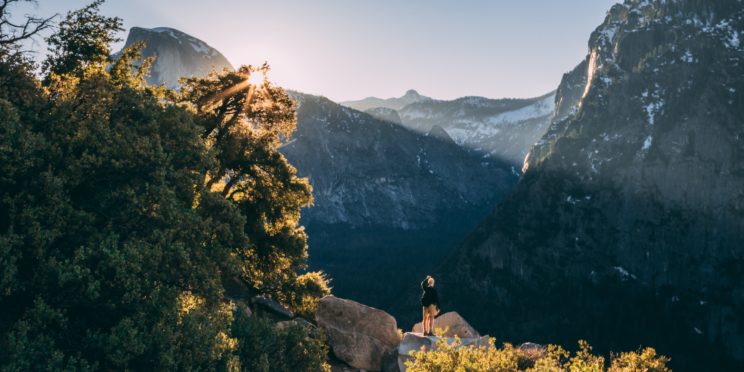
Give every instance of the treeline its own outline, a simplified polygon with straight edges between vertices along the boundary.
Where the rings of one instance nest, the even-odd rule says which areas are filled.
[[[0,222],[0,370],[197,370],[317,370],[326,368],[327,346],[308,329],[296,324],[282,329],[245,314],[245,299],[257,296],[270,297],[302,315],[312,314],[317,299],[330,292],[325,277],[319,273],[304,273],[307,257],[307,236],[299,225],[300,209],[312,203],[311,188],[277,150],[282,138],[290,136],[296,125],[294,104],[284,91],[267,81],[248,83],[250,76],[267,72],[268,66],[244,66],[233,72],[226,71],[185,81],[180,92],[147,85],[144,79],[151,61],[140,59],[141,44],[112,57],[110,47],[121,30],[122,20],[99,14],[100,0],[63,18],[48,38],[49,56],[38,63],[21,50],[21,43],[50,27],[51,19],[27,18],[27,25],[13,23],[11,13],[17,0],[3,0],[0,5]]]

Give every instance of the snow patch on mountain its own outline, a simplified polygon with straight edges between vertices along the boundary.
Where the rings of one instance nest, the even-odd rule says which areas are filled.
[[[433,100],[411,104],[398,111],[403,126],[425,133],[435,126],[439,126],[459,145],[474,151],[481,152],[490,157],[497,157],[520,165],[530,148],[546,131],[555,110],[555,91],[543,96],[529,99],[494,99],[470,96],[450,101]]]
[[[551,94],[536,103],[517,110],[507,112],[488,119],[490,124],[514,123],[528,120],[545,116],[552,114],[555,108],[555,94]]]

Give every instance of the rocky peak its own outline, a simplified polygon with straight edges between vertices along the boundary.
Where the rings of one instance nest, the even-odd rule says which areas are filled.
[[[375,97],[369,97],[356,101],[349,101],[341,102],[342,105],[353,108],[357,110],[363,111],[375,108],[386,108],[395,110],[399,110],[406,106],[414,103],[432,100],[431,98],[421,95],[416,90],[410,89],[403,96],[391,98],[383,99]]]
[[[150,76],[147,78],[149,84],[163,84],[172,88],[176,88],[181,77],[204,76],[213,70],[220,71],[224,69],[233,69],[233,67],[221,53],[201,40],[173,28],[161,27],[149,29],[138,27],[132,27],[125,43],[125,48],[139,42],[145,42],[145,47],[142,52],[143,58],[155,57]]]
[[[416,90],[412,89],[406,91],[404,95],[400,98],[405,98],[409,99],[418,100],[422,97]]]

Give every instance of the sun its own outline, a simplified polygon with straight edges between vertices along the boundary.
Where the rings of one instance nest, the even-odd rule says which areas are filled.
[[[259,86],[263,84],[265,80],[265,74],[259,71],[255,71],[250,74],[248,81],[251,84],[255,86]]]

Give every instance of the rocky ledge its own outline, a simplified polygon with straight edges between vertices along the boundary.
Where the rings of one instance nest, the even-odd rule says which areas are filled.
[[[325,334],[334,357],[338,359],[333,371],[406,371],[405,362],[412,358],[411,351],[435,350],[440,337],[434,336],[424,336],[421,332],[421,324],[416,324],[411,332],[404,332],[397,328],[396,320],[386,312],[350,300],[329,296],[320,300],[315,317],[318,326]],[[445,338],[448,344],[455,342],[455,337],[460,338],[460,346],[489,346],[489,337],[480,335],[469,323],[456,312],[447,312],[435,319],[434,326],[443,330],[441,336]]]

